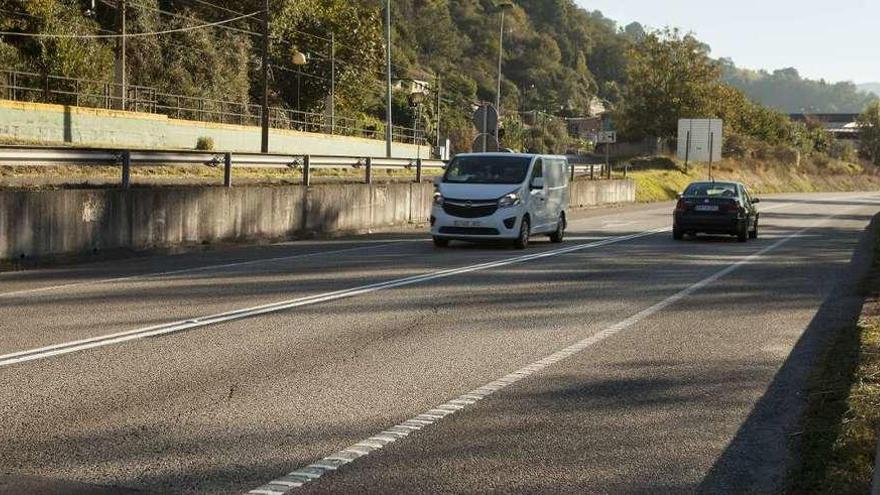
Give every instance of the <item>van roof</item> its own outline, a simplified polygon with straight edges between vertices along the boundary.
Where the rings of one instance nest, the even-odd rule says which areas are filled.
[[[495,152],[476,152],[472,153],[459,153],[454,156],[485,156],[490,157],[494,156],[505,157],[518,157],[527,158],[542,157],[566,159],[568,158],[563,155],[546,154],[526,153]]]

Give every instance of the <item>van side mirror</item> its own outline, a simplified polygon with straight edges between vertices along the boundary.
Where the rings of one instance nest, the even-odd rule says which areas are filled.
[[[675,197],[677,198],[675,199],[681,199],[683,195],[683,193],[676,193]]]
[[[442,181],[442,177],[440,176],[436,176],[438,177],[434,177],[433,181],[432,181],[434,186],[437,187],[439,187]]]
[[[760,198],[753,198],[752,201],[753,205],[754,204],[760,203]]]
[[[543,189],[545,184],[544,179],[543,177],[535,177],[537,178],[533,178],[530,184],[530,188],[533,189]]]

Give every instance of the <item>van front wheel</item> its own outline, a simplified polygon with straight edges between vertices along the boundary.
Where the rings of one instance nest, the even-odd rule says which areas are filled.
[[[448,247],[450,242],[449,239],[442,238],[438,237],[433,237],[433,242],[434,246],[440,248],[444,248]]]
[[[528,217],[524,217],[521,223],[521,227],[518,238],[514,242],[514,247],[518,249],[525,249],[528,247],[530,234],[530,223]]]
[[[564,215],[561,214],[558,220],[556,230],[549,235],[551,243],[562,243],[564,239],[565,230],[566,224]]]

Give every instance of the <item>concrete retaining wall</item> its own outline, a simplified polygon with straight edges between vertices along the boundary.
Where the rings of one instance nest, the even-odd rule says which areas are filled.
[[[217,150],[237,152],[260,152],[261,132],[259,127],[171,119],[164,115],[80,107],[0,100],[0,137],[47,144],[65,144],[115,147],[193,149],[199,136],[211,137]],[[270,133],[270,151],[276,153],[351,156],[386,156],[385,144],[383,140],[273,129]],[[430,158],[430,147],[398,143],[392,145],[393,154],[398,157],[413,158],[418,153],[424,158]]]
[[[570,205],[574,208],[578,208],[605,204],[626,203],[631,203],[636,201],[636,188],[635,181],[628,179],[624,180],[603,180],[599,181],[579,180],[572,182],[570,196]]]
[[[270,187],[210,188],[158,188],[123,190],[0,191],[0,260],[79,254],[116,249],[140,250],[219,242],[283,239],[307,232],[351,232],[426,221],[430,211],[434,187],[429,183],[393,183],[372,185],[360,184]],[[572,207],[635,201],[635,184],[631,181],[575,181],[572,185]]]

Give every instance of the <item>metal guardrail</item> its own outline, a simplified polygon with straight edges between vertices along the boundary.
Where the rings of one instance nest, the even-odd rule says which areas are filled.
[[[414,171],[416,182],[421,182],[425,170],[443,170],[445,162],[433,159],[314,155],[302,154],[272,154],[184,150],[150,150],[98,148],[47,147],[0,145],[0,166],[20,166],[47,167],[63,165],[73,165],[86,167],[103,166],[119,166],[121,173],[121,187],[131,188],[131,168],[141,166],[191,166],[224,167],[224,186],[232,187],[232,168],[269,169],[285,169],[302,172],[302,185],[310,185],[311,171],[318,169],[332,169],[347,168],[364,171],[364,183],[371,183],[373,169],[392,169]],[[588,176],[591,180],[605,176],[610,171],[600,164],[571,164],[571,179],[578,175]]]
[[[253,168],[288,169],[301,172],[303,185],[310,185],[311,170],[347,168],[363,169],[365,183],[371,183],[373,169],[394,169],[414,171],[418,182],[422,181],[422,172],[427,169],[442,169],[445,165],[444,161],[415,158],[378,158],[372,157],[245,153],[179,150],[171,151],[117,149],[11,146],[0,146],[0,165],[31,166],[56,166],[60,165],[95,166],[117,166],[121,168],[121,186],[129,189],[131,185],[131,171],[132,167],[166,165],[224,167],[224,186],[232,187],[232,168]]]

